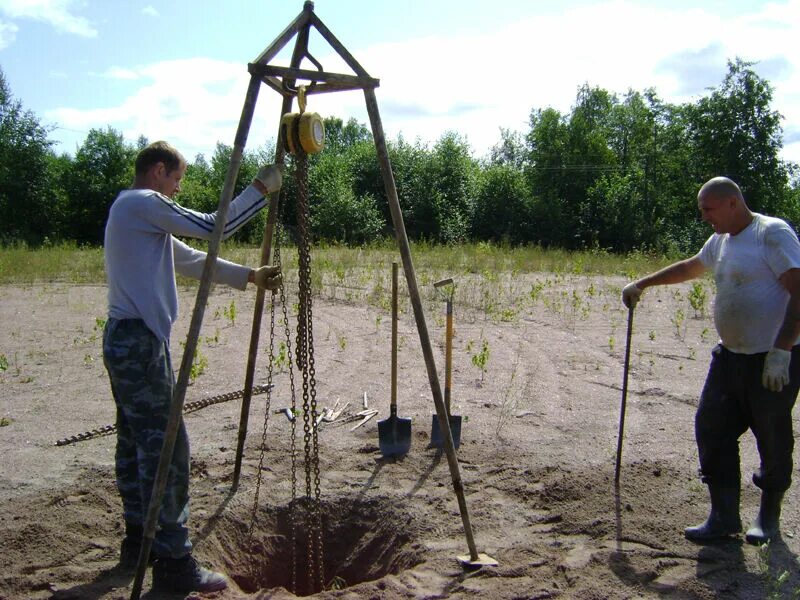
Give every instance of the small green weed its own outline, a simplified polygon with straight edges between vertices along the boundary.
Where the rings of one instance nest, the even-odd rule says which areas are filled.
[[[760,546],[758,550],[758,570],[765,582],[766,591],[765,600],[781,600],[784,598],[800,598],[800,588],[796,589],[788,595],[784,594],[783,589],[789,579],[790,575],[789,571],[784,569],[779,573],[774,572],[770,564],[771,549],[769,542]]]
[[[10,425],[14,421],[10,418],[6,417],[2,417],[1,419],[0,417],[0,427],[5,427]]]
[[[3,372],[7,370],[9,365],[8,360],[5,354],[0,354],[0,372]]]
[[[483,339],[482,342],[481,351],[471,356],[471,361],[474,366],[480,370],[481,374],[481,386],[483,383],[490,355],[489,345],[487,340]]]
[[[196,347],[190,371],[190,381],[194,382],[197,378],[204,373],[208,366],[208,359],[202,352],[199,345]],[[181,342],[180,345],[185,351],[185,342]]]
[[[692,283],[692,288],[688,295],[689,302],[694,311],[696,316],[704,317],[705,315],[706,293],[705,288],[702,282],[696,281]]]

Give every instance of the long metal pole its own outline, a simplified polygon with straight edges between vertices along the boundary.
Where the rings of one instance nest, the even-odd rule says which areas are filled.
[[[250,80],[237,132],[229,166],[216,215],[216,221],[209,244],[208,252],[198,291],[176,386],[175,386],[158,467],[144,527],[144,533],[131,595],[131,600],[139,599],[165,490],[176,439],[182,417],[182,409],[198,339],[211,286],[220,244],[238,172],[241,165],[244,149],[254,113],[261,81],[258,77],[253,76]]]
[[[233,479],[231,488],[235,491],[239,484],[245,442],[247,434],[253,382],[259,342],[265,295],[265,290],[258,289],[255,303],[246,371],[244,388],[245,392],[242,401]],[[279,208],[279,194],[275,193],[271,197],[268,219],[266,224],[262,244],[261,265],[268,264],[272,253],[272,246]],[[298,33],[290,65],[294,68],[299,67],[307,48],[309,25],[305,24]],[[276,149],[276,163],[283,164],[285,152],[279,130]],[[293,96],[286,95],[283,99],[281,117],[292,109]],[[286,81],[288,85],[293,85],[294,81]]]
[[[416,323],[441,431],[443,435],[444,447],[451,473],[451,477],[459,506],[471,560],[476,562],[479,557],[475,544],[458,463],[440,384],[437,373],[430,339],[425,319],[410,250],[389,157],[374,89],[366,88],[364,92],[373,135],[388,200],[396,238],[399,246]]]
[[[615,482],[618,483],[620,478],[622,449],[623,444],[627,394],[632,330],[634,308],[630,306],[628,314],[625,355],[624,362],[621,407],[620,412],[615,472]]]

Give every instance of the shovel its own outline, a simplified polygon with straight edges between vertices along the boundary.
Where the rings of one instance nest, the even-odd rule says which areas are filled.
[[[451,415],[451,397],[453,318],[453,299],[455,287],[452,277],[434,283],[434,287],[442,292],[446,301],[446,340],[445,363],[446,367],[444,397],[445,406],[454,446],[457,450],[460,444],[462,417]],[[443,448],[443,438],[438,417],[435,413],[432,417],[431,436],[430,447]]]
[[[398,263],[392,262],[392,330],[391,353],[391,393],[390,416],[386,419],[378,422],[379,440],[379,447],[383,457],[396,457],[403,456],[408,453],[411,445],[411,418],[401,418],[397,416],[397,340],[398,318]]]
[[[621,406],[620,413],[615,473],[615,483],[619,483],[621,466],[621,459],[624,431],[624,424],[625,420],[628,378],[633,316],[634,309],[632,305],[628,313],[625,355],[623,377]]]

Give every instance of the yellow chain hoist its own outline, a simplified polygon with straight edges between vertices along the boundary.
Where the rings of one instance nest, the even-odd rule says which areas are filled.
[[[318,153],[323,149],[325,140],[325,132],[323,120],[319,114],[314,112],[306,112],[306,86],[300,86],[297,93],[298,99],[299,113],[286,113],[281,120],[281,137],[283,141],[285,151],[295,155],[300,148],[308,154]]]

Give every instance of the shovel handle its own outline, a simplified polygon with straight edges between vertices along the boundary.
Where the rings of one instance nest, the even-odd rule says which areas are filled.
[[[446,333],[445,356],[445,378],[444,401],[448,418],[451,414],[451,394],[452,372],[452,349],[453,327],[453,305],[452,298],[448,298],[446,305]]]
[[[627,393],[632,330],[634,307],[630,306],[628,314],[626,340],[626,345],[623,374],[622,394],[618,435],[618,439],[615,472],[615,483],[619,482],[620,477],[622,448],[624,433]]]
[[[392,266],[392,329],[391,352],[391,401],[390,410],[392,416],[396,416],[397,412],[397,348],[398,326],[398,263],[393,261]]]

